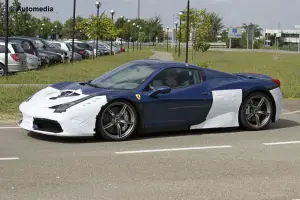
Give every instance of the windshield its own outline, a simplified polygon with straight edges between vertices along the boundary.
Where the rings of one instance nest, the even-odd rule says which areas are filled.
[[[16,54],[17,53],[24,53],[24,51],[22,47],[21,48],[20,44],[11,44],[11,45],[13,48]]]
[[[56,46],[60,48],[61,48],[61,44],[59,43],[51,43],[51,44]]]
[[[76,43],[77,46],[84,49],[90,49],[91,47],[89,44],[85,43]]]
[[[44,44],[47,48],[50,47],[50,44],[47,42],[43,40],[36,40],[39,41]]]
[[[39,39],[35,39],[34,41],[36,45],[39,49],[43,49],[43,47],[48,48],[50,47],[48,42],[47,44],[45,41]]]
[[[47,41],[47,45],[48,44],[50,48],[61,48],[59,47],[60,43],[55,43],[57,44],[48,43]]]
[[[91,84],[95,85],[102,88],[111,89],[119,89],[130,90],[135,89],[140,86],[140,84],[144,81],[157,69],[155,65],[151,65],[132,63],[128,63],[126,64],[121,66],[107,73],[92,81]]]

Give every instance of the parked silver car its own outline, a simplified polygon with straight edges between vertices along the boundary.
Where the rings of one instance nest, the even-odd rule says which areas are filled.
[[[31,70],[34,69],[39,69],[41,66],[41,59],[38,57],[34,55],[30,54],[27,54],[26,52],[27,60],[27,68]]]
[[[54,45],[55,45],[60,48],[66,51],[67,51],[68,54],[67,54],[69,58],[70,61],[71,59],[72,49],[70,49],[67,43],[58,41],[47,41],[49,42]],[[75,52],[74,53],[74,61],[80,61],[82,60],[82,56],[79,54]]]
[[[16,72],[24,71],[28,70],[27,65],[27,59],[26,55],[20,44],[14,43],[8,43],[8,71],[9,73]],[[5,44],[4,42],[0,42],[0,76],[3,76],[4,72],[5,62]]]

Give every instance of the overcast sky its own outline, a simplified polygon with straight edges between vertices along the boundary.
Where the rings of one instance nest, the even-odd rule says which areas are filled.
[[[243,22],[248,23],[252,22],[253,23],[258,24],[263,28],[277,29],[279,23],[281,29],[295,29],[295,25],[300,23],[300,0],[190,0],[192,8],[206,8],[210,11],[217,12],[224,20],[224,24],[227,26],[240,26]],[[173,27],[173,14],[177,13],[185,8],[187,0],[141,0],[141,18],[147,18],[159,15],[164,19],[162,23],[166,26]],[[64,21],[72,16],[73,8],[73,0],[19,0],[25,6],[51,6],[54,8],[54,12],[44,13],[32,13],[36,16],[47,16],[54,20]],[[137,4],[138,0],[101,0],[102,5],[99,12],[108,12],[112,9],[116,10],[115,18],[124,15],[125,17],[132,18],[137,17]],[[76,15],[87,17],[92,14],[96,14],[95,0],[77,0]],[[14,0],[10,0],[11,3]]]

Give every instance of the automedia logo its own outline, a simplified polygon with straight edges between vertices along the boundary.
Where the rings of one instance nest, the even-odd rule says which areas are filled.
[[[52,12],[54,11],[53,7],[48,6],[40,7],[30,7],[28,6],[24,7],[18,6],[20,7],[15,7],[11,6],[9,9],[10,11],[15,12]]]

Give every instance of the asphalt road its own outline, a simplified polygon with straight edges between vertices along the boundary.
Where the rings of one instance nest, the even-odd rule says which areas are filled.
[[[260,199],[271,200],[290,200],[300,198],[300,110],[299,101],[290,101],[285,104],[285,110],[282,119],[265,131],[251,132],[241,131],[237,129],[226,129],[190,132],[150,134],[137,137],[130,141],[122,142],[102,142],[87,138],[73,139],[58,138],[29,133],[17,128],[12,127],[16,124],[2,123],[0,129],[0,200],[94,200],[116,200],[141,200],[145,199],[164,200],[202,199],[207,200],[242,200],[256,200]]]

